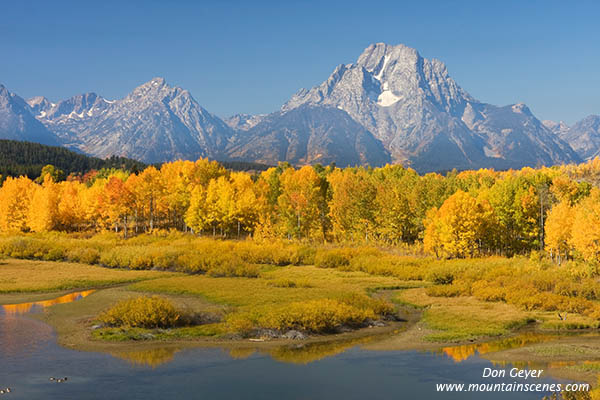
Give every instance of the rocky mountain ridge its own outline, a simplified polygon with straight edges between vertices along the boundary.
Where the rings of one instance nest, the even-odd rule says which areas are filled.
[[[139,86],[123,99],[108,100],[95,93],[82,94],[54,103],[43,97],[34,97],[26,102],[0,86],[0,138],[37,141],[47,140],[99,157],[114,155],[129,157],[148,162],[205,157],[222,160],[248,161],[275,164],[280,161],[302,164],[334,162],[338,165],[380,165],[390,162],[402,163],[423,172],[490,167],[501,169],[575,162],[588,158],[600,149],[600,134],[593,121],[570,128],[564,124],[538,120],[527,106],[521,103],[500,107],[482,102],[472,97],[451,78],[444,63],[423,58],[416,50],[406,46],[375,43],[366,48],[354,64],[340,64],[323,83],[310,89],[301,89],[276,112],[266,115],[236,115],[223,120],[207,111],[183,88],[169,86],[163,78],[155,78]]]

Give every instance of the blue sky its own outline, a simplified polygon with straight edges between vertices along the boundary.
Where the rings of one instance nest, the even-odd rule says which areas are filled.
[[[3,1],[0,13],[0,82],[24,98],[42,94],[54,101],[88,91],[94,91],[110,99],[123,97],[136,86],[156,76],[163,76],[168,83],[188,88],[201,105],[221,117],[237,113],[267,113],[275,110],[301,87],[311,87],[324,81],[338,64],[354,62],[363,49],[373,42],[400,43],[416,48],[425,58],[436,58],[445,62],[451,75],[464,89],[480,100],[498,105],[525,102],[540,119],[562,120],[572,123],[590,114],[600,114],[600,28],[598,22],[600,1],[434,1],[428,2],[376,1],[157,1],[103,0],[94,2],[46,1]]]

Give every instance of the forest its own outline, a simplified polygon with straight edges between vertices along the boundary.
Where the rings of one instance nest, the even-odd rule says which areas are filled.
[[[600,248],[600,158],[583,164],[504,171],[482,170],[419,175],[413,169],[391,164],[381,168],[339,168],[319,165],[296,168],[284,163],[260,172],[231,171],[214,161],[200,159],[196,161],[175,161],[133,172],[123,169],[107,168],[68,175],[53,165],[45,166],[35,181],[26,176],[6,178],[0,189],[0,230],[4,232],[74,232],[111,230],[127,237],[156,230],[177,230],[215,238],[281,238],[313,243],[370,244],[386,246],[415,246],[439,258],[467,258],[494,255],[509,256],[543,252],[558,264],[569,259],[596,261]]]
[[[63,147],[51,146],[36,143],[12,140],[0,139],[0,174],[1,178],[25,176],[36,180],[42,173],[43,166],[51,164],[66,175],[58,177],[62,180],[68,175],[83,175],[93,170],[112,169],[121,169],[136,172],[143,170],[149,165],[139,161],[119,156],[113,156],[103,159],[76,152]],[[268,169],[269,165],[239,161],[223,161],[222,165],[229,169],[239,171],[262,171]]]
[[[145,163],[123,157],[114,156],[104,159],[89,156],[69,150],[63,147],[49,146],[37,143],[0,139],[0,173],[4,179],[9,176],[17,177],[22,176],[28,176],[31,180],[40,177],[43,166],[50,164],[66,174],[84,174],[92,169],[114,168],[138,171],[146,167]]]

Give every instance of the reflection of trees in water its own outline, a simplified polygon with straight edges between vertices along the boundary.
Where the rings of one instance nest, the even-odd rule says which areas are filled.
[[[257,352],[267,354],[275,360],[282,362],[298,364],[306,364],[339,354],[352,347],[372,341],[372,337],[359,338],[335,341],[331,341],[314,343],[307,343],[291,344],[273,348],[265,349],[250,347],[235,347],[229,350],[229,355],[234,359],[245,359]]]
[[[558,336],[545,334],[528,333],[517,336],[489,342],[463,345],[446,347],[442,348],[441,352],[453,359],[456,362],[462,362],[477,354],[482,354],[523,347],[527,345],[555,340]]]
[[[7,315],[19,315],[24,314],[38,307],[44,308],[59,304],[69,303],[80,299],[86,297],[94,292],[96,290],[89,290],[85,291],[75,292],[52,299],[34,302],[21,303],[19,304],[2,305],[0,309]]]
[[[131,351],[114,352],[110,353],[115,357],[125,360],[134,366],[142,366],[155,368],[165,363],[171,362],[174,358],[174,355],[182,349],[175,347],[157,347],[147,349]]]
[[[342,353],[352,347],[370,342],[374,338],[370,337],[365,337],[338,341],[329,341],[325,342],[283,346],[265,351],[274,359],[278,361],[297,364],[306,364]]]
[[[248,358],[256,353],[267,354],[275,360],[282,362],[300,364],[306,364],[341,353],[352,347],[372,341],[371,337],[360,338],[337,341],[331,341],[319,343],[293,344],[267,349],[244,346],[229,348],[229,357],[240,360]],[[170,362],[174,359],[174,355],[185,347],[151,347],[151,348],[132,351],[126,351],[110,352],[113,356],[127,361],[134,366],[147,366],[155,368],[162,364]]]
[[[229,350],[229,354],[231,358],[241,360],[249,358],[250,356],[256,352],[256,349],[251,347],[240,347],[238,348],[232,348]]]

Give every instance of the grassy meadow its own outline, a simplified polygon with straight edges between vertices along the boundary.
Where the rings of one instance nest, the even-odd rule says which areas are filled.
[[[540,257],[495,257],[442,260],[422,255],[419,249],[379,247],[305,244],[295,241],[218,240],[175,232],[161,232],[124,239],[115,233],[60,233],[5,235],[0,237],[0,305],[49,299],[78,290],[99,289],[76,302],[53,305],[37,316],[55,327],[60,344],[77,349],[108,352],[135,365],[158,366],[189,345],[226,346],[234,358],[245,358],[258,351],[285,362],[308,363],[358,345],[378,350],[421,349],[438,351],[460,360],[478,352],[495,362],[518,363],[538,359],[558,376],[596,382],[600,346],[586,342],[585,335],[564,339],[566,332],[593,332],[599,327],[600,291],[597,270],[593,264],[571,261],[559,266]],[[293,344],[300,337],[302,346]]]
[[[5,259],[0,260],[0,294],[11,294],[24,296],[25,294],[64,291],[93,288],[99,288],[130,283],[148,279],[170,276],[174,274],[167,272],[145,271],[134,271],[118,269],[108,269],[95,265],[67,262],[50,262],[34,260]]]
[[[201,336],[226,337],[259,337],[269,330],[281,333],[291,330],[320,335],[361,328],[379,321],[392,326],[408,306],[422,313],[421,323],[431,332],[423,339],[435,342],[463,341],[505,335],[528,325],[544,330],[573,330],[598,328],[600,286],[595,268],[589,264],[573,262],[558,266],[545,260],[532,257],[497,257],[443,260],[417,255],[408,255],[407,249],[358,246],[311,245],[292,241],[214,240],[177,232],[162,232],[123,239],[118,234],[105,233],[96,234],[69,234],[59,233],[6,235],[0,237],[0,253],[6,258],[0,262],[0,294],[35,293],[118,286],[129,296],[160,296],[170,299],[179,314],[174,329],[147,336],[153,326],[109,323],[92,333],[95,338],[121,340],[153,337],[178,339]],[[118,295],[86,317],[91,322],[98,322],[100,314],[121,299]],[[182,307],[181,298],[200,299],[198,305]]]

